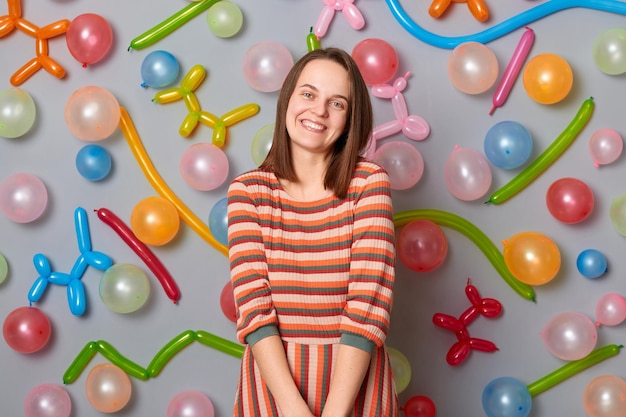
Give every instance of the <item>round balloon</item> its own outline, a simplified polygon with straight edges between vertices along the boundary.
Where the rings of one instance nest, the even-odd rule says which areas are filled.
[[[554,355],[559,358],[567,361],[571,361],[581,359],[588,355],[595,348],[597,341],[597,328],[591,319],[587,316],[581,313],[568,311],[558,314],[549,320],[543,328],[540,334],[546,348]]]
[[[448,246],[446,237],[441,227],[429,220],[423,219],[418,219],[412,221],[404,226],[399,233],[397,240],[397,251],[399,260],[408,268],[413,271],[420,272],[428,272],[434,270],[442,264],[447,254],[447,250]]]
[[[157,50],[149,53],[144,59],[140,69],[142,80],[142,87],[163,88],[175,82],[179,74],[180,67],[177,59],[170,52],[162,50]]]
[[[444,166],[444,176],[447,187],[451,194],[460,200],[471,201],[481,198],[486,194],[491,186],[492,180],[492,176],[491,169],[487,160],[484,155],[472,149],[456,146],[447,159]]]
[[[151,196],[144,199],[137,203],[131,212],[130,221],[130,227],[138,239],[147,245],[160,246],[167,244],[177,235],[180,224],[180,218],[177,208],[168,200],[159,196]]]
[[[613,129],[604,128],[598,130],[593,133],[589,141],[589,151],[594,163],[594,166],[605,165],[614,162],[621,154],[623,150],[623,140],[620,134]]]
[[[262,41],[251,46],[244,55],[243,64],[243,74],[246,81],[253,89],[262,92],[273,92],[280,89],[284,80],[294,63],[293,57],[287,48],[281,43],[270,41]]]
[[[92,181],[99,181],[105,178],[109,175],[112,165],[112,160],[110,154],[104,147],[94,144],[89,144],[82,147],[76,155],[75,164],[80,175],[86,179]]]
[[[410,188],[419,182],[424,172],[424,161],[422,155],[415,147],[408,143],[399,141],[392,141],[384,144],[377,149],[374,154],[373,160],[382,166],[389,174],[391,188],[395,190],[404,190]]]
[[[579,223],[587,218],[593,210],[594,206],[594,194],[588,185],[584,182],[575,178],[562,178],[553,182],[548,189],[546,195],[546,201],[547,207],[551,215],[556,219],[564,223],[569,224]]]
[[[220,296],[220,306],[223,313],[226,318],[235,324],[237,321],[236,310],[234,296],[231,281],[227,281],[222,290]]]
[[[436,417],[436,408],[434,402],[428,397],[420,395],[417,395],[410,398],[409,399],[404,406],[404,413],[406,417]]]
[[[626,318],[626,300],[622,295],[614,293],[607,293],[598,300],[595,310],[596,318],[596,325],[615,326],[622,323]]]
[[[404,391],[409,385],[411,378],[411,367],[410,363],[404,354],[395,348],[387,347],[387,350],[391,366],[393,371],[393,375],[396,386],[396,390],[398,394]]]
[[[483,93],[493,86],[498,76],[499,68],[497,58],[494,52],[485,45],[478,42],[464,42],[455,47],[452,51],[448,59],[447,69],[449,78],[453,85],[461,92],[474,95]]]
[[[228,245],[228,229],[227,206],[228,199],[225,197],[216,202],[209,214],[209,228],[213,236],[216,240],[224,245]]]
[[[207,24],[212,33],[221,38],[228,38],[237,34],[241,29],[243,22],[243,14],[239,6],[229,1],[221,0],[209,8],[206,15]]]
[[[526,385],[516,378],[508,377],[499,377],[489,382],[484,389],[482,395],[482,405],[487,417],[526,417],[530,412],[532,404],[532,398]]]
[[[254,163],[258,166],[264,161],[271,148],[273,142],[273,138],[275,127],[275,123],[270,123],[260,128],[254,136],[251,142],[251,155]]]
[[[20,307],[10,312],[5,319],[3,326],[3,335],[6,342],[16,352],[28,354],[36,352],[43,348],[48,343],[51,333],[51,324],[47,316],[40,310],[34,307]]]
[[[538,232],[522,232],[512,236],[511,238],[503,242],[504,244],[503,256],[506,264],[513,276],[522,282],[531,285],[543,285],[552,280],[557,274],[560,268],[561,258],[559,249],[552,239],[545,235]]]
[[[565,59],[558,55],[549,53],[544,53],[535,56],[529,60],[524,69],[523,74],[523,82],[526,92],[532,99],[541,104],[554,104],[564,99],[569,93],[573,84],[573,73],[569,64]]]
[[[361,41],[355,45],[351,54],[361,73],[366,84],[371,85],[384,84],[391,80],[397,71],[398,67],[398,57],[396,52],[392,45],[382,39],[370,38]]]
[[[531,155],[533,147],[533,143],[532,138],[528,130],[520,123],[513,121],[501,121],[492,126],[488,131],[484,140],[484,150],[486,158],[495,166],[504,169],[514,169],[519,167],[526,163]]]
[[[605,256],[600,251],[593,249],[585,249],[578,255],[576,264],[579,272],[586,278],[594,279],[604,275],[607,271],[607,261]]]
[[[103,363],[95,366],[90,370],[85,383],[86,396],[91,405],[98,411],[105,413],[114,413],[124,408],[128,403],[131,397],[132,391],[132,386],[129,376],[121,369],[117,366],[109,363]]]
[[[6,279],[8,275],[9,269],[7,261],[4,255],[0,254],[0,284],[2,284]]]
[[[583,393],[583,407],[588,417],[620,417],[626,415],[626,382],[620,377],[613,375],[603,375],[593,379],[586,387]]]
[[[596,37],[592,48],[593,58],[595,64],[599,70],[608,75],[618,75],[626,72],[626,29],[622,28],[612,28],[606,30]]]
[[[108,138],[117,128],[119,124],[121,113],[119,103],[114,95],[104,88],[97,86],[85,86],[79,88],[73,92],[67,101],[64,112],[66,125],[72,134],[81,140],[93,142],[102,140]]]
[[[197,190],[204,191],[209,191],[217,188],[222,185],[228,176],[229,172],[229,161],[224,151],[211,143],[196,143],[185,150],[181,158],[179,166],[181,175],[186,183],[191,187]]]
[[[124,264],[120,263],[113,265],[104,272],[100,278],[99,291],[102,302],[112,311],[124,314],[133,312],[138,310],[145,304],[149,297],[150,291],[150,284],[146,273],[140,268],[131,264]]]
[[[174,396],[168,405],[166,412],[166,417],[214,417],[214,407],[210,399],[201,392],[193,390],[189,390],[178,393]]]
[[[621,235],[626,236],[626,194],[622,194],[614,198],[611,203],[610,210],[610,218],[613,226],[616,231]]]
[[[113,31],[108,21],[99,15],[91,13],[86,13],[76,17],[71,21],[66,34],[66,42],[69,50],[73,57],[84,65],[97,63],[104,58],[110,49],[113,39]]]
[[[47,206],[48,198],[48,193],[45,184],[35,175],[28,173],[16,173],[5,179],[0,185],[0,211],[9,219],[17,223],[29,223],[39,218],[44,212]]]
[[[21,88],[14,87],[6,89],[0,91],[0,137],[9,138],[15,138],[20,137],[27,133],[33,126],[36,118],[36,105],[30,94]]]
[[[42,384],[36,386],[27,393],[24,402],[24,417],[69,417],[71,413],[71,400],[67,391],[60,385],[50,383]]]

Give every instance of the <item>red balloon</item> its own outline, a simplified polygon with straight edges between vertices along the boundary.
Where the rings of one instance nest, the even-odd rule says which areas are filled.
[[[430,398],[425,396],[418,395],[410,398],[407,402],[403,408],[406,417],[436,417],[436,408],[434,403]]]
[[[404,226],[398,235],[397,244],[397,250],[398,256],[401,262],[410,269],[417,272],[426,272],[434,270],[441,265],[447,254],[447,240],[442,228],[430,220],[419,219],[411,222]]]
[[[546,202],[549,212],[558,220],[564,223],[569,224],[577,223],[587,218],[592,211],[594,206],[594,197],[593,193],[588,185],[582,181],[574,178],[561,178],[553,183],[549,188],[546,195]]]
[[[3,327],[3,335],[6,342],[13,350],[22,353],[32,353],[38,351],[47,344],[51,334],[51,325],[47,316],[37,308],[33,307],[21,307],[14,310],[6,317]]]
[[[229,320],[235,323],[237,320],[234,296],[231,283],[229,280],[224,286],[221,292],[220,297],[220,306],[225,317]]]
[[[101,60],[108,52],[111,46],[113,38],[113,33],[109,22],[99,15],[91,13],[87,13],[78,16],[71,21],[66,34],[66,40],[68,48],[73,57],[84,65],[93,64]]]
[[[394,48],[388,43],[380,39],[370,38],[359,42],[354,48],[352,52],[352,57],[355,61],[361,73],[366,84],[371,85],[385,84],[392,79],[396,72],[398,67],[398,57]]]

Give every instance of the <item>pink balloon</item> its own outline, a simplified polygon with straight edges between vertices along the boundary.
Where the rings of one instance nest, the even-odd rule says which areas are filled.
[[[617,376],[611,375],[603,375],[593,379],[586,387],[583,394],[583,407],[588,417],[621,417],[626,415],[626,381]]]
[[[48,195],[46,186],[37,176],[27,173],[18,173],[10,176],[0,184],[0,210],[6,217],[15,222],[20,223],[28,223],[33,221],[40,217],[46,209],[48,200]]]
[[[361,73],[366,84],[371,85],[384,84],[391,80],[397,71],[398,65],[398,57],[394,48],[387,42],[383,40],[374,38],[370,38],[359,42],[353,49],[351,54]]]
[[[383,144],[375,151],[372,158],[384,168],[389,173],[391,188],[395,190],[405,190],[417,184],[423,175],[424,167],[424,162],[421,153],[413,146],[405,142],[398,141],[394,141]]]
[[[85,66],[96,63],[106,56],[112,44],[113,34],[111,27],[106,19],[97,14],[87,13],[78,16],[71,21],[66,34],[66,40],[68,48],[73,57]]]
[[[485,45],[478,42],[466,42],[460,44],[454,48],[448,60],[448,75],[453,85],[460,91],[467,94],[479,94],[488,90],[495,82],[498,76],[499,68],[497,58],[493,51]]]
[[[26,396],[24,402],[24,413],[25,417],[69,417],[71,413],[71,400],[69,395],[63,387],[56,384],[49,383],[39,385],[30,390]]]
[[[166,413],[166,417],[214,417],[214,407],[210,399],[200,391],[188,390],[179,393],[174,396],[168,405]]]
[[[626,318],[626,299],[621,295],[613,293],[608,293],[600,298],[595,308],[596,320],[596,326],[601,324],[609,326],[614,326],[623,322]]]
[[[243,61],[243,75],[248,84],[254,89],[261,92],[274,92],[281,88],[287,74],[290,70],[294,63],[293,57],[287,48],[280,43],[271,41],[263,41],[254,45],[245,53]]]
[[[210,143],[198,143],[189,147],[183,154],[180,161],[180,171],[183,178],[188,185],[197,190],[206,191],[212,190],[222,185],[228,176],[229,170],[229,162],[226,155],[222,149]]]
[[[607,128],[600,129],[593,133],[589,141],[589,151],[594,162],[594,166],[605,165],[614,162],[621,154],[623,150],[623,139],[617,131]]]
[[[12,311],[6,318],[3,325],[3,335],[6,342],[12,349],[20,353],[30,354],[38,351],[47,344],[51,334],[51,324],[47,316],[40,310],[34,307],[21,307]]]
[[[132,391],[132,386],[129,376],[121,369],[115,365],[108,363],[104,363],[95,366],[88,374],[85,384],[86,396],[91,405],[97,410],[103,413],[114,413],[124,408],[128,403],[131,397]]]
[[[401,262],[410,269],[417,272],[426,272],[434,270],[442,264],[447,254],[447,239],[441,227],[429,220],[413,220],[403,227],[398,236],[397,243],[397,250],[398,256]]]
[[[448,189],[456,198],[467,201],[475,200],[485,195],[491,186],[492,178],[491,168],[485,156],[477,151],[469,148],[462,148],[456,145],[454,149],[450,154],[444,166],[444,177]]]
[[[594,348],[597,342],[597,329],[591,319],[582,313],[574,312],[563,312],[551,318],[541,331],[541,337],[546,347],[552,354],[561,359],[569,361],[581,359],[588,355]]]
[[[594,206],[594,197],[593,193],[588,185],[582,181],[574,178],[562,178],[552,183],[548,189],[546,195],[546,201],[547,207],[552,216],[563,223],[570,224],[579,223],[588,217],[593,210]]]
[[[232,286],[229,280],[224,286],[221,292],[220,297],[220,306],[223,313],[226,318],[236,324],[237,319],[235,303],[233,291]]]
[[[92,142],[103,140],[110,136],[118,127],[121,115],[119,102],[113,94],[104,88],[96,86],[85,86],[79,88],[68,98],[64,112],[65,121],[68,128],[74,136],[82,140]]]

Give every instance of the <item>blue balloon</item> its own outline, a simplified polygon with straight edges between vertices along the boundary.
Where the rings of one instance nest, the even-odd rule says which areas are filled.
[[[99,145],[92,144],[82,147],[77,154],[75,162],[76,163],[76,167],[81,176],[91,181],[98,181],[108,176],[112,165],[111,157],[107,150]]]
[[[594,249],[586,249],[579,254],[576,261],[578,270],[585,278],[594,279],[599,277],[607,272],[607,262],[605,256],[600,252]]]
[[[86,309],[86,298],[84,285],[80,279],[72,279],[67,286],[67,294],[68,302],[71,313],[77,316],[83,315]]]
[[[179,72],[179,64],[176,58],[171,53],[161,50],[150,52],[144,59],[141,66],[141,75],[143,82],[140,86],[145,87],[161,88],[170,85],[177,79]]]
[[[489,382],[483,391],[482,398],[482,402],[483,408],[488,417],[526,417],[530,412],[532,404],[532,399],[527,386],[517,379],[510,377],[500,377]]]
[[[485,137],[484,144],[484,149],[485,155],[490,162],[497,167],[504,169],[512,169],[517,168],[524,164],[529,158],[532,152],[533,146],[532,137],[526,128],[518,122],[510,121],[503,121],[496,124],[490,128]]]
[[[227,227],[228,229],[227,210],[227,198],[223,198],[217,202],[211,210],[209,216],[209,228],[214,238],[223,245],[228,245],[228,234]]]

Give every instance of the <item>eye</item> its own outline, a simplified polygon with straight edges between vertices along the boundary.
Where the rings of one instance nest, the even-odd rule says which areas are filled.
[[[313,96],[310,92],[306,92],[306,91],[302,93],[303,97],[308,98],[312,98]]]
[[[331,101],[331,106],[336,109],[341,110],[345,108],[346,106],[343,102],[339,101],[333,101],[332,103]]]

